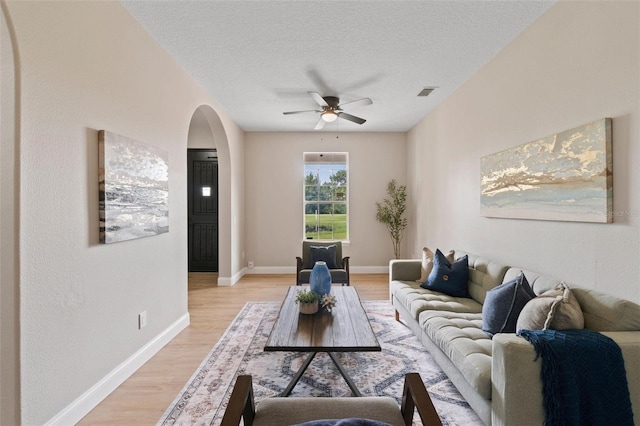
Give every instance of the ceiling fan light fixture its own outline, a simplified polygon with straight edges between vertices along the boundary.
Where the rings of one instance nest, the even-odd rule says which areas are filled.
[[[326,122],[331,122],[335,121],[338,117],[336,113],[333,111],[326,111],[321,114],[322,119]]]
[[[365,124],[366,120],[362,118],[355,116],[345,112],[342,107],[347,106],[351,107],[358,106],[370,105],[374,102],[369,98],[364,98],[340,104],[340,98],[333,96],[328,96],[322,97],[318,92],[308,92],[312,97],[315,102],[321,109],[310,110],[292,111],[283,112],[284,115],[287,115],[303,113],[321,113],[314,129],[319,130],[323,128],[326,123],[330,123],[336,121],[338,118],[346,120],[359,125]]]

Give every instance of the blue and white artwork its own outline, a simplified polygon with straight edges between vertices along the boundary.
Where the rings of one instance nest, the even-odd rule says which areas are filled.
[[[489,217],[569,221],[611,223],[612,219],[612,191],[611,119],[606,118],[481,158],[481,214]]]
[[[99,133],[99,157],[100,243],[113,243],[166,233],[169,229],[168,153],[165,151],[101,129]]]

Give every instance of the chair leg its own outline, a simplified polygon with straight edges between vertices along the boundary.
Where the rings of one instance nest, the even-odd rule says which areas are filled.
[[[442,426],[441,421],[421,378],[418,373],[409,373],[405,375],[405,380],[401,406],[401,410],[406,426],[411,426],[414,413],[414,409],[417,409],[419,415],[424,426]]]
[[[240,375],[236,380],[229,402],[222,419],[221,426],[238,426],[242,418],[245,426],[251,426],[255,415],[255,405],[252,386],[252,379],[250,375]]]

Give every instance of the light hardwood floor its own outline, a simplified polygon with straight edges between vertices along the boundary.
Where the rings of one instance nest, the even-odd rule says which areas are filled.
[[[188,301],[190,317],[190,325],[168,344],[77,424],[82,425],[155,425],[165,411],[240,310],[247,301],[282,301],[289,286],[295,282],[295,275],[245,275],[235,286],[221,287],[216,286],[217,274],[193,273],[189,275]],[[355,287],[362,300],[388,300],[388,274],[351,274],[351,285]]]

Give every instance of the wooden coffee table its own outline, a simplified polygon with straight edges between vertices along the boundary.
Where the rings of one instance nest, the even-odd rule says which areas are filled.
[[[311,352],[287,387],[280,396],[288,396],[318,352],[326,352],[336,366],[338,370],[347,383],[354,395],[362,396],[354,382],[338,361],[334,353],[339,352],[358,352],[381,351],[380,345],[374,333],[354,287],[349,286],[343,287],[332,286],[331,293],[337,300],[337,304],[330,313],[321,309],[318,313],[311,315],[300,314],[298,306],[295,302],[296,293],[305,286],[291,286],[283,303],[264,350],[274,351]]]

